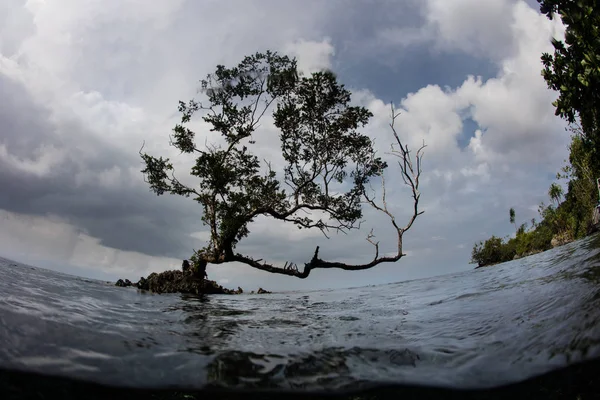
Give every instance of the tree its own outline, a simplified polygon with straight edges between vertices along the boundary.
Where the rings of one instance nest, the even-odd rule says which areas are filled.
[[[561,186],[556,183],[552,183],[549,189],[548,194],[551,199],[555,202],[557,208],[560,204],[560,202],[563,195],[563,190]]]
[[[554,228],[559,227],[559,233],[567,233],[574,238],[583,237],[591,231],[591,212],[596,202],[595,178],[600,176],[600,9],[597,0],[538,0],[541,12],[551,19],[559,16],[566,28],[564,41],[553,39],[554,54],[544,53],[541,58],[544,66],[542,73],[550,89],[558,91],[559,97],[553,104],[556,108],[555,114],[569,122],[569,129],[572,133],[570,146],[569,165],[563,168],[564,174],[559,177],[567,179],[567,192],[561,205],[553,214]]]
[[[568,164],[562,168],[562,174],[558,174],[558,177],[567,181],[567,192],[564,196],[564,201],[557,216],[557,220],[561,225],[560,232],[569,230],[572,237],[577,238],[585,236],[590,231],[592,211],[597,203],[597,192],[595,178],[593,177],[598,176],[598,171],[594,171],[592,157],[592,153],[585,144],[582,131],[580,127],[575,125],[568,128],[572,131],[571,141],[569,148],[569,155]]]
[[[541,58],[544,66],[542,74],[550,88],[559,92],[559,97],[553,104],[556,108],[556,114],[572,124],[579,119],[584,134],[583,139],[587,150],[593,154],[593,167],[596,172],[600,167],[600,154],[597,147],[600,141],[600,8],[597,4],[597,0],[538,0],[541,12],[551,20],[558,14],[566,28],[564,42],[553,38],[554,54],[544,53]]]
[[[485,241],[486,242],[481,241],[475,244],[472,250],[470,263],[476,263],[480,267],[508,261],[513,259],[515,253],[514,246],[509,245],[500,238],[493,235],[493,236]]]
[[[173,164],[169,160],[139,152],[146,166],[142,171],[152,191],[159,195],[166,193],[191,197],[203,206],[202,222],[210,229],[210,239],[205,247],[195,253],[192,259],[199,263],[214,263],[239,262],[264,271],[305,278],[316,268],[337,268],[345,270],[364,270],[385,262],[396,262],[403,256],[403,235],[423,211],[419,211],[419,183],[424,143],[412,158],[407,145],[403,144],[394,126],[398,115],[392,106],[390,127],[397,147],[392,146],[391,154],[398,157],[401,176],[412,192],[411,218],[402,227],[387,207],[384,172],[389,165],[376,155],[371,138],[359,132],[373,115],[365,107],[350,106],[351,94],[330,70],[302,76],[298,73],[296,60],[272,51],[245,57],[237,66],[230,68],[220,65],[200,83],[207,101],[178,102],[182,121],[174,127],[170,144],[184,153],[197,155],[196,161],[190,173],[200,180],[195,188],[185,185],[175,177]],[[360,227],[365,203],[386,215],[397,234],[396,255],[379,255],[379,244],[372,233],[366,239],[375,247],[372,261],[362,264],[348,264],[319,259],[319,246],[301,271],[291,262],[279,267],[236,252],[236,247],[250,232],[248,225],[261,215],[292,224],[301,229],[318,229],[326,236],[330,230],[346,233]],[[284,163],[283,174],[272,169],[272,162],[267,160],[262,163],[252,149],[256,144],[253,137],[263,116],[271,111],[277,129]],[[196,133],[188,127],[195,112],[203,113],[202,120],[221,136],[222,144],[208,144],[201,148],[196,145]],[[367,188],[374,178],[381,178],[382,198],[378,202]]]
[[[515,219],[515,217],[516,217],[514,208],[511,207],[509,210],[509,214],[510,222],[511,223],[515,225],[515,230],[517,230]]]

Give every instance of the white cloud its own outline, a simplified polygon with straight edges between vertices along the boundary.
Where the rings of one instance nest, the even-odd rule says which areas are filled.
[[[544,17],[524,4],[520,2],[514,5],[512,12],[514,19],[512,30],[516,45],[515,55],[500,61],[501,73],[496,77],[485,82],[471,77],[457,90],[457,96],[470,106],[471,117],[482,128],[471,141],[470,147],[479,162],[490,162],[498,164],[505,162],[554,163],[558,156],[563,154],[567,139],[550,105],[556,95],[548,89],[540,74],[541,68],[540,53],[552,50],[548,40],[553,24]]]
[[[335,52],[330,38],[326,38],[321,41],[308,41],[302,39],[286,45],[283,50],[285,53],[298,59],[298,66],[299,70],[307,74],[318,71],[331,68],[331,58]]]
[[[425,9],[427,24],[424,28],[435,31],[435,39],[438,49],[445,51],[454,51],[458,50],[475,55],[482,55],[496,60],[501,59],[509,55],[513,48],[513,38],[510,31],[505,28],[511,23],[511,13],[515,0],[489,0],[485,1],[475,0],[428,0]]]
[[[490,31],[504,34],[494,36],[494,40],[502,40],[511,44],[510,54],[498,61],[498,76],[485,81],[478,77],[469,76],[459,88],[442,90],[438,85],[430,85],[408,95],[400,104],[399,130],[413,149],[425,140],[427,144],[427,157],[444,166],[445,171],[442,175],[448,180],[455,164],[452,160],[458,160],[461,165],[459,169],[464,176],[479,176],[488,179],[490,168],[504,168],[507,164],[536,163],[555,164],[557,158],[563,154],[568,139],[562,130],[562,124],[555,117],[551,103],[557,95],[549,90],[540,75],[542,67],[540,57],[542,52],[552,50],[548,39],[556,27],[557,22],[551,22],[522,2],[504,1],[482,2],[461,0],[457,1],[428,1],[429,18],[446,26],[437,33],[446,40],[455,40],[469,46],[477,45],[477,40],[488,40],[475,33],[484,30],[479,20],[471,21],[469,17],[474,13],[485,13],[484,22],[493,15],[501,20],[508,18],[511,22],[508,30],[504,24],[487,26]],[[475,157],[469,158],[458,145],[458,138],[463,132],[463,121],[466,117],[474,120],[480,126],[472,135],[468,148]],[[388,107],[381,105],[373,106],[376,100],[371,99],[370,104],[378,118],[388,118]],[[498,48],[491,39],[484,47],[494,49]],[[499,16],[495,14],[498,10],[504,10]]]

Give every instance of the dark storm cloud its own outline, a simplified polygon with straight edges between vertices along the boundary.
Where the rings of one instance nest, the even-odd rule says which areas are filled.
[[[55,133],[56,127],[50,121],[50,112],[35,104],[21,85],[0,76],[0,97],[4,99],[0,112],[0,145],[5,146],[8,154],[19,159],[37,159],[36,151],[42,146],[51,146],[66,151],[66,158],[43,174],[29,173],[18,168],[0,157],[0,209],[18,213],[44,216],[50,214],[63,218],[90,235],[99,239],[103,245],[122,250],[137,251],[145,254],[180,258],[188,256],[192,248],[199,247],[198,241],[189,237],[189,233],[200,228],[200,209],[188,199],[178,199],[167,196],[158,197],[149,193],[148,187],[143,184],[141,172],[137,181],[125,177],[114,186],[106,187],[98,184],[96,177],[101,172],[118,166],[124,171],[130,167],[142,170],[137,151],[126,152],[95,139],[92,135],[72,134],[65,140]],[[80,153],[81,146],[95,149],[93,156],[81,158]],[[85,131],[84,126],[74,123],[66,128],[72,133]],[[77,180],[78,173],[88,178],[82,182]]]
[[[486,60],[462,54],[453,54],[433,53],[424,49],[410,49],[411,57],[402,57],[395,65],[391,66],[383,62],[362,59],[346,64],[344,62],[344,54],[339,55],[341,60],[337,63],[340,77],[348,86],[359,88],[367,87],[376,97],[386,101],[398,102],[409,93],[414,93],[430,84],[445,87],[455,88],[461,85],[469,74],[480,76],[485,80],[497,75],[497,66]]]
[[[368,88],[377,97],[386,101],[398,101],[408,93],[413,93],[430,84],[454,88],[460,86],[468,75],[481,76],[485,81],[498,73],[498,66],[488,58],[476,56],[463,51],[448,51],[432,46],[435,36],[427,37],[434,28],[427,25],[425,3],[421,1],[407,1],[400,7],[396,1],[383,0],[376,2],[356,2],[339,13],[338,23],[331,27],[332,43],[336,50],[334,69],[348,86],[359,88]],[[388,41],[382,38],[382,32],[398,30],[394,35],[407,42],[402,45],[395,44],[393,40]],[[412,44],[402,36],[417,35]],[[504,52],[512,51],[508,45]]]

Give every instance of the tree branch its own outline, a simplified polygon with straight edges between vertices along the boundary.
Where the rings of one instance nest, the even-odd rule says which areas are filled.
[[[310,261],[304,264],[304,268],[301,272],[294,264],[286,262],[284,267],[278,267],[249,257],[238,253],[230,257],[225,257],[224,262],[236,261],[267,272],[293,276],[303,279],[308,277],[311,271],[315,269],[339,269],[349,271],[354,271],[370,269],[382,263],[395,262],[405,256],[403,252],[403,234],[410,229],[418,216],[425,212],[419,210],[419,203],[420,195],[419,188],[423,151],[426,146],[424,143],[417,151],[414,165],[407,145],[403,144],[395,128],[395,122],[399,114],[395,112],[392,104],[390,126],[399,150],[395,150],[392,144],[392,154],[400,159],[398,163],[401,170],[401,175],[406,185],[410,187],[413,201],[412,214],[404,227],[399,227],[394,216],[388,209],[385,184],[385,180],[382,169],[378,170],[382,181],[382,205],[378,205],[373,198],[369,197],[363,187],[362,194],[368,204],[378,211],[388,216],[392,225],[397,233],[397,253],[392,256],[379,256],[379,242],[373,241],[374,235],[372,229],[366,240],[375,247],[375,255],[371,262],[360,264],[350,264],[327,261],[319,258],[319,247],[317,247]],[[291,215],[300,210],[323,210],[323,206],[315,206],[308,204],[297,204],[285,212],[279,212],[270,208],[258,208],[251,214],[252,218],[257,215],[262,214],[270,215],[276,219],[298,223],[298,220],[288,219]],[[319,221],[314,224],[306,224],[306,227],[311,227],[323,221]]]

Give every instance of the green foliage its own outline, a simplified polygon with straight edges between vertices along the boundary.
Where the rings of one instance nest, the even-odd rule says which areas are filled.
[[[542,54],[542,60],[544,67],[542,73],[549,87],[559,92],[559,96],[555,103],[556,113],[569,122],[572,140],[569,149],[569,162],[556,177],[567,180],[568,191],[563,204],[558,205],[563,192],[559,194],[556,187],[551,187],[549,194],[559,208],[552,215],[552,221],[555,229],[574,238],[580,238],[589,233],[591,226],[591,215],[597,199],[595,184],[595,178],[600,176],[600,25],[600,8],[596,0],[539,0],[541,12],[552,19],[554,14],[559,15],[566,29],[564,42],[553,39],[554,55]]]
[[[182,120],[174,128],[170,144],[183,153],[193,154],[197,157],[190,173],[199,180],[193,188],[183,184],[173,175],[173,164],[167,159],[141,154],[145,167],[142,171],[152,190],[158,195],[166,193],[192,197],[203,206],[202,222],[210,227],[210,240],[207,246],[195,253],[195,258],[217,263],[233,260],[233,248],[249,233],[248,224],[261,215],[292,223],[301,228],[315,228],[325,231],[330,228],[341,230],[353,229],[362,216],[361,197],[370,178],[381,174],[388,165],[375,155],[371,139],[360,132],[372,115],[365,107],[350,106],[351,94],[329,70],[302,76],[298,73],[296,60],[273,52],[267,52],[245,57],[237,66],[230,68],[220,65],[200,83],[206,101],[178,102]],[[286,164],[281,178],[272,168],[269,160],[262,160],[252,151],[259,122],[267,112],[272,112],[275,127],[279,129],[281,153]],[[221,136],[223,144],[197,147],[196,133],[188,126],[195,113],[201,113],[203,121]],[[306,213],[297,215],[298,211],[322,211],[328,216],[325,220]]]
[[[553,235],[553,230],[543,222],[531,227],[530,231],[526,229],[526,224],[522,224],[518,229],[516,237],[508,239],[509,240],[493,236],[485,241],[481,241],[474,245],[471,256],[471,263],[476,263],[480,266],[492,265],[513,260],[516,256],[520,257],[537,252],[547,250],[551,248],[551,242]]]
[[[493,236],[485,241],[481,241],[473,246],[471,257],[471,263],[475,263],[479,266],[485,266],[512,260],[517,253],[518,241],[513,238],[509,240],[504,239],[494,236]]]
[[[481,241],[474,246],[472,250],[471,262],[476,263],[480,266],[488,265],[500,262],[504,259],[503,248],[503,239],[493,236],[485,241],[486,242]]]
[[[576,190],[571,189],[568,193],[565,200],[557,207],[551,204],[546,206],[543,201],[537,209],[541,219],[539,223],[533,218],[528,230],[525,222],[518,227],[515,237],[508,240],[502,240],[494,236],[486,241],[478,243],[473,247],[471,261],[481,266],[494,264],[509,261],[516,257],[521,257],[550,249],[552,248],[552,238],[559,236],[570,239],[576,239],[585,236],[589,230],[589,225],[591,214],[588,207],[584,206],[575,196]]]
[[[541,251],[547,250],[551,248],[551,242],[553,235],[552,231],[547,225],[541,225],[528,231],[520,230],[518,236],[514,239],[515,247],[515,254],[521,256]]]
[[[565,42],[553,39],[554,55],[543,54],[542,59],[544,66],[543,75],[551,88],[559,92],[560,96],[555,105],[557,109],[556,114],[566,119],[571,123],[575,122],[577,116],[585,118],[596,116],[597,111],[593,109],[599,98],[598,90],[600,82],[600,58],[598,52],[600,48],[600,13],[596,0],[538,0],[541,12],[545,14],[552,20],[554,14],[558,14],[566,27]]]
[[[562,224],[564,229],[568,229],[573,237],[580,238],[586,235],[590,229],[591,225],[591,217],[592,211],[597,202],[597,191],[594,177],[598,176],[599,172],[593,168],[592,154],[585,145],[580,128],[572,126],[571,130],[573,134],[570,146],[569,164],[562,169],[563,173],[558,176],[568,181],[568,191],[565,197],[564,206],[564,212],[560,215]]]
[[[579,120],[584,134],[583,142],[591,156],[594,170],[598,170],[600,155],[598,151],[600,118],[600,8],[596,0],[539,0],[541,12],[552,19],[554,14],[559,15],[566,29],[564,42],[559,40],[553,40],[554,54],[544,53],[541,58],[544,66],[542,73],[549,87],[559,92],[559,98],[553,103],[556,108],[556,115],[560,116],[572,124]]]
[[[556,183],[552,183],[548,191],[548,195],[555,203],[557,207],[560,203],[561,199],[563,195],[563,190],[561,186]]]

